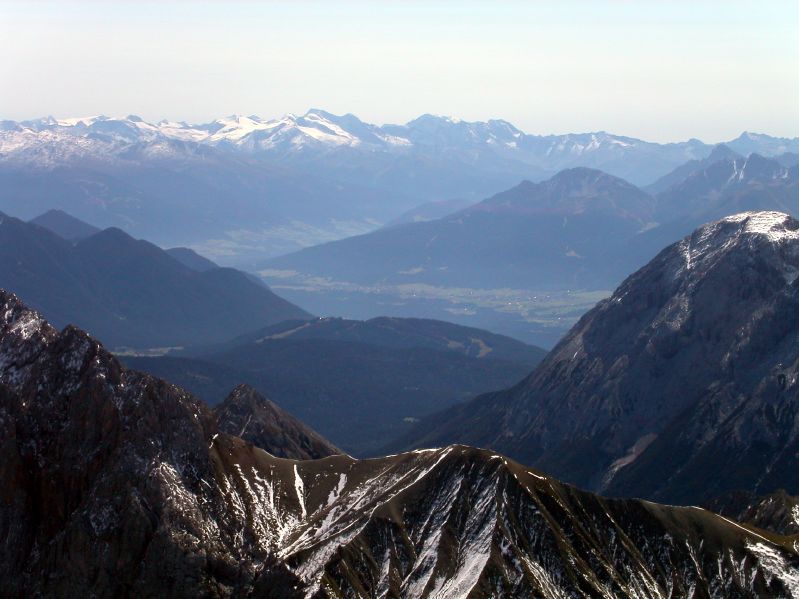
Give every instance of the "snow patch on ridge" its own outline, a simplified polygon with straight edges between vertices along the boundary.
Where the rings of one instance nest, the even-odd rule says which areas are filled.
[[[763,240],[773,245],[777,254],[774,265],[781,271],[786,282],[791,285],[799,275],[799,244],[799,223],[787,214],[774,211],[755,211],[741,213],[729,216],[704,226],[680,241],[677,247],[683,258],[684,270],[692,270],[702,263],[716,259],[737,247],[749,248],[750,251],[756,247],[751,245],[756,240]]]
[[[769,238],[769,240],[776,243],[788,240],[795,240],[799,239],[799,228],[789,228],[790,223],[793,221],[792,217],[784,213],[773,211],[763,211],[761,212],[746,212],[732,215],[721,220],[722,222],[739,223],[746,223],[743,231],[747,233],[763,235]]]

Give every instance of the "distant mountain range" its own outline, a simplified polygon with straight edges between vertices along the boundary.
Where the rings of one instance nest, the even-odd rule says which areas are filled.
[[[700,159],[708,155],[713,147],[695,139],[679,143],[659,144],[603,132],[557,135],[533,135],[525,133],[506,121],[468,122],[448,117],[425,114],[403,125],[377,125],[366,123],[351,114],[340,116],[318,109],[312,109],[302,116],[290,114],[270,120],[254,116],[232,115],[204,124],[165,121],[149,123],[134,115],[123,117],[98,116],[82,118],[58,119],[51,117],[27,121],[2,121],[0,152],[4,161],[53,166],[89,160],[116,162],[142,156],[186,156],[198,151],[192,144],[264,157],[277,157],[288,163],[307,160],[356,159],[367,153],[426,156],[433,153],[443,154],[457,162],[492,163],[499,170],[499,161],[533,166],[544,174],[578,166],[600,168],[639,184],[654,180],[651,173],[664,170],[664,165],[671,163],[673,168],[692,158]],[[757,153],[769,156],[799,151],[799,140],[746,132],[725,144],[732,150],[742,155]],[[330,157],[332,150],[354,151]]]
[[[727,215],[744,206],[748,208],[796,209],[799,166],[786,167],[777,160],[763,157],[757,154],[752,154],[747,157],[732,156],[704,164],[681,181],[669,187],[658,195],[658,221],[665,223],[680,219],[701,218],[709,214]]]
[[[625,263],[624,256],[635,258],[638,262],[625,261],[629,266],[628,271],[642,265],[673,240],[688,234],[704,223],[740,212],[770,210],[799,216],[799,161],[790,167],[782,163],[792,164],[792,160],[769,159],[753,153],[747,157],[725,155],[727,152],[717,152],[715,161],[708,160],[701,164],[695,164],[686,174],[685,178],[656,195],[657,205],[655,218],[661,224],[629,240],[621,251],[620,262]]]
[[[261,263],[259,270],[275,289],[314,311],[364,319],[378,313],[451,319],[463,324],[487,328],[544,346],[553,346],[578,317],[622,281],[627,274],[644,265],[664,247],[704,223],[734,213],[750,210],[777,210],[799,215],[799,166],[784,166],[782,161],[753,154],[743,158],[727,148],[717,147],[707,159],[688,162],[663,178],[668,187],[654,196],[619,178],[597,170],[580,167],[566,170],[541,183],[526,182],[447,216],[424,222],[413,222],[309,248]]]
[[[644,188],[649,193],[656,194],[664,191],[673,186],[680,184],[692,175],[703,171],[715,163],[730,160],[742,159],[743,155],[739,154],[724,144],[720,144],[715,146],[709,155],[703,159],[691,160],[679,166],[670,172]]]
[[[460,442],[493,448],[578,485],[615,495],[644,497],[674,503],[697,503],[739,490],[761,495],[783,488],[794,495],[799,489],[795,458],[799,450],[797,348],[799,304],[796,282],[799,271],[799,221],[778,212],[753,212],[734,215],[706,225],[659,253],[649,264],[625,280],[612,296],[587,313],[527,379],[508,390],[485,395],[420,422],[415,433],[400,447],[420,447]]]
[[[347,452],[357,456],[371,455],[388,440],[408,431],[418,419],[492,389],[500,389],[521,380],[545,355],[545,350],[481,330],[433,320],[384,318],[362,321],[328,318],[305,321],[289,321],[241,336],[229,342],[160,357],[122,357],[126,365],[164,378],[190,390],[212,405],[219,403],[229,390],[240,383],[248,383],[310,425]]]
[[[384,315],[430,318],[496,331],[544,347],[552,347],[576,320],[621,281],[626,274],[642,266],[666,245],[704,223],[738,211],[767,209],[799,214],[799,168],[789,154],[770,159],[754,154],[745,158],[720,145],[706,159],[688,162],[665,177],[673,183],[654,196],[615,176],[583,167],[566,170],[541,183],[527,182],[450,214],[429,221],[412,211],[406,215],[412,222],[317,246],[262,263],[257,268],[276,292],[309,311],[361,320]],[[62,211],[50,210],[35,221],[74,242],[85,238],[99,229]],[[172,258],[207,277],[220,274],[215,263],[188,247],[166,249]],[[215,335],[214,342],[247,332],[243,326],[226,336]],[[135,347],[173,345],[149,344],[142,337],[134,342]],[[262,279],[245,275],[262,287]]]
[[[652,222],[655,209],[654,198],[623,180],[594,169],[576,168],[563,171],[541,183],[526,182],[441,219],[395,227],[302,250],[264,263],[266,269],[291,271],[360,284],[400,284],[415,283],[453,287],[497,288],[530,285],[543,290],[555,288],[596,288],[608,284],[608,275],[602,268],[601,257],[608,253],[613,244],[633,236]]]
[[[250,262],[323,242],[373,230],[420,204],[457,197],[474,202],[525,180],[541,181],[566,168],[593,167],[640,185],[651,183],[687,161],[705,159],[714,147],[699,141],[659,144],[602,132],[543,136],[526,134],[506,121],[468,122],[426,114],[404,125],[372,125],[352,115],[337,116],[318,109],[301,116],[289,115],[279,119],[233,116],[198,125],[165,121],[150,124],[135,116],[9,121],[0,122],[0,210],[27,220],[49,209],[59,209],[103,227],[115,226],[164,246],[189,246],[225,264]],[[746,133],[726,145],[743,156],[755,152],[768,156],[799,152],[799,140]]]
[[[47,228],[0,214],[0,286],[22,294],[57,326],[76,324],[103,338],[112,347],[126,346],[139,349],[160,348],[224,341],[258,327],[290,319],[311,318],[310,314],[276,295],[250,275],[230,268],[191,268],[165,251],[148,242],[134,239],[119,229],[111,228],[96,232],[68,215],[45,215],[36,220],[76,239],[64,239]]]
[[[0,292],[0,518],[4,541],[0,548],[0,578],[8,596],[316,597],[320,596],[421,597],[522,597],[609,596],[618,598],[713,596],[790,597],[799,592],[799,560],[794,539],[741,524],[699,508],[683,508],[633,500],[610,500],[584,492],[489,451],[457,446],[360,461],[341,455],[301,461],[278,458],[217,427],[217,418],[190,394],[155,378],[125,369],[97,341],[71,326],[60,333],[11,294]]]

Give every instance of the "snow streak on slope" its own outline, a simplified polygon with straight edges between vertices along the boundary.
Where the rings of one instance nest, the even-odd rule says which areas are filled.
[[[790,543],[777,536],[772,539],[699,509],[669,508],[644,502],[604,500],[564,485],[489,452],[459,445],[359,462],[343,455],[303,463],[277,459],[259,451],[255,469],[286,477],[285,482],[274,484],[293,487],[302,479],[304,493],[287,493],[282,507],[291,525],[269,540],[281,558],[305,585],[305,597],[360,595],[404,598],[518,596],[566,597],[582,594],[612,598],[688,596],[699,588],[706,588],[712,596],[726,596],[734,586],[751,592],[765,584],[775,596],[792,596],[799,561]]]

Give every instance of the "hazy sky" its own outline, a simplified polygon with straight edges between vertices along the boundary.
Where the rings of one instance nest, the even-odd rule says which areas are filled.
[[[165,118],[195,122],[235,113],[273,117],[314,107],[337,113],[351,112],[370,122],[404,122],[426,112],[476,120],[505,118],[531,134],[605,130],[663,142],[696,137],[711,142],[732,138],[744,130],[799,137],[799,1],[720,1],[628,0],[488,2],[439,1],[305,2],[11,2],[0,0],[0,119],[135,113],[150,121]]]

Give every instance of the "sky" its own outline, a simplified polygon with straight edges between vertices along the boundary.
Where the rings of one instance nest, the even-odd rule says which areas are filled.
[[[164,118],[202,123],[227,114],[255,114],[269,118],[319,107],[337,114],[352,113],[371,123],[402,123],[427,112],[471,120],[506,119],[528,133],[542,134],[604,130],[659,142],[699,138],[709,143],[732,139],[745,130],[790,137],[799,137],[799,3],[794,0],[722,1],[694,0],[426,1],[316,1],[218,2],[0,1],[0,119],[136,114],[153,122]]]

